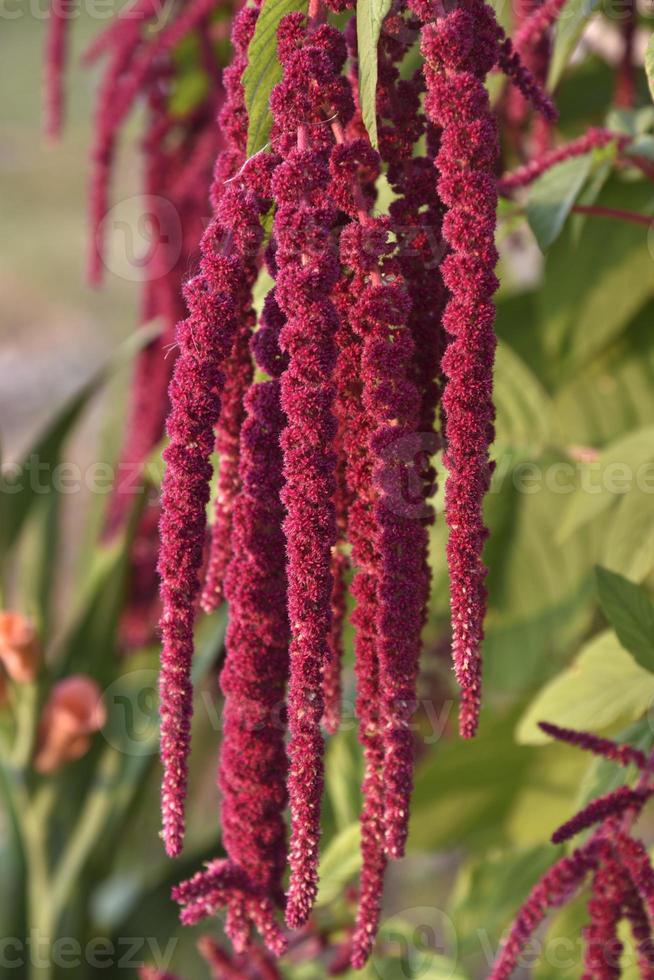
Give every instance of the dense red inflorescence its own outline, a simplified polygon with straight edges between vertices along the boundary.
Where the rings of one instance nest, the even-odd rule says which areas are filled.
[[[491,972],[491,980],[506,980],[516,968],[522,950],[548,913],[567,903],[590,878],[589,923],[583,930],[585,945],[583,978],[607,980],[621,975],[620,960],[624,945],[618,936],[619,923],[624,919],[630,924],[640,975],[650,978],[654,975],[654,940],[652,936],[654,917],[654,874],[649,855],[642,841],[632,836],[632,827],[644,805],[654,792],[652,781],[653,756],[647,757],[639,750],[586,732],[580,732],[543,722],[540,726],[547,734],[624,766],[635,765],[641,772],[635,789],[624,786],[592,801],[551,836],[554,843],[564,841],[586,829],[594,828],[588,838],[569,855],[559,859],[534,886],[515,919]]]
[[[500,33],[491,10],[480,0],[470,0],[423,29],[422,40],[427,88],[425,107],[430,120],[441,129],[440,146],[434,162],[438,170],[438,193],[446,208],[442,233],[451,250],[441,264],[442,276],[450,294],[442,319],[449,338],[442,364],[446,380],[442,403],[447,417],[447,439],[445,462],[449,472],[446,488],[446,516],[450,530],[448,546],[453,632],[452,647],[456,673],[462,692],[460,731],[466,737],[473,735],[477,725],[481,686],[480,650],[486,597],[482,551],[487,533],[480,509],[490,483],[491,469],[488,452],[493,436],[492,370],[495,346],[493,294],[498,284],[493,270],[498,256],[494,244],[497,198],[495,171],[498,155],[497,125],[490,111],[484,79],[498,60]]]
[[[323,783],[323,738],[320,725],[324,710],[323,671],[329,659],[332,590],[331,553],[336,541],[334,441],[337,427],[333,410],[337,317],[330,293],[340,271],[331,236],[338,212],[328,197],[330,134],[323,121],[335,114],[346,120],[353,110],[350,89],[341,73],[346,51],[339,32],[326,26],[297,30],[299,19],[293,14],[280,23],[280,55],[285,75],[272,93],[273,145],[284,157],[274,177],[277,301],[286,318],[279,341],[289,360],[281,380],[281,401],[287,423],[283,433],[285,529],[287,554],[288,605],[291,634],[288,700],[289,752],[289,799],[291,812],[290,877],[286,911],[287,922],[294,928],[305,923],[316,895],[321,802]]]
[[[227,909],[227,931],[237,949],[245,949],[249,940],[249,923],[259,928],[275,954],[281,950],[282,938],[272,919],[272,905],[284,906],[282,877],[286,862],[286,831],[283,815],[286,804],[285,704],[284,698],[288,667],[289,628],[286,607],[286,581],[280,495],[283,483],[280,435],[283,428],[279,377],[286,363],[277,346],[282,321],[269,307],[254,345],[261,366],[273,373],[273,380],[253,384],[245,398],[246,417],[241,432],[240,461],[240,489],[233,508],[233,557],[227,571],[225,589],[231,612],[226,641],[227,654],[220,680],[225,699],[220,765],[221,823],[228,860],[216,863],[177,890],[176,895],[185,906],[183,917],[187,922],[223,904]],[[233,885],[234,873],[241,875]]]

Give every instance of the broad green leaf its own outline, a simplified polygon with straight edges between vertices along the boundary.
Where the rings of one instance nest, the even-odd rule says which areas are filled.
[[[609,569],[637,582],[642,581],[651,570],[654,564],[654,517],[653,494],[635,485],[620,501],[610,527],[602,562]]]
[[[491,532],[485,552],[488,569],[489,605],[485,645],[485,673],[488,687],[505,696],[508,691],[532,691],[547,680],[555,666],[581,636],[592,611],[592,564],[598,560],[602,528],[591,525],[561,546],[556,540],[567,481],[574,488],[575,471],[569,459],[558,453],[549,452],[537,458],[515,461],[510,453],[500,455],[485,506],[485,516]]]
[[[56,466],[60,462],[62,447],[96,388],[96,378],[69,401],[55,416],[45,433],[31,448],[19,465],[3,476],[3,485],[0,497],[0,517],[3,554],[16,542],[31,508],[40,502],[44,496],[55,492],[52,481]]]
[[[548,427],[551,414],[551,404],[548,394],[538,380],[508,344],[500,342],[497,349],[494,373],[494,400],[496,408],[496,447],[509,448],[516,456],[532,452],[540,453],[548,438]]]
[[[319,869],[319,887],[316,905],[320,907],[328,904],[341,894],[344,885],[359,872],[361,864],[360,841],[360,824],[356,822],[343,830],[332,839],[322,856]]]
[[[598,0],[568,0],[559,15],[556,26],[553,49],[549,67],[547,86],[549,90],[555,89],[571,57],[588,20],[598,5]]]
[[[263,149],[267,144],[272,122],[272,118],[269,105],[270,96],[274,86],[282,79],[282,69],[277,56],[277,29],[282,18],[290,13],[307,10],[309,0],[264,0],[257,22],[254,34],[248,49],[248,63],[243,76],[244,97],[248,116],[247,156],[251,156]]]
[[[650,134],[644,134],[636,137],[632,143],[627,147],[627,153],[633,156],[639,156],[644,157],[650,160],[654,160],[654,135]]]
[[[579,484],[568,500],[556,539],[561,543],[580,527],[594,519],[612,505],[617,504],[629,487],[645,475],[647,466],[654,458],[654,426],[636,430],[610,444],[598,455],[597,459],[579,463]]]
[[[654,101],[654,34],[651,35],[645,52],[644,63],[648,86],[652,98]]]
[[[523,848],[502,848],[465,862],[457,879],[452,913],[464,948],[478,949],[478,925],[483,922],[489,941],[495,946],[531,888],[557,857],[559,850],[547,842],[533,847]]]
[[[544,253],[550,247],[559,235],[567,217],[581,189],[589,175],[593,160],[590,153],[561,162],[547,171],[533,184],[527,200],[527,219],[541,249]]]
[[[360,794],[359,789],[361,778],[359,759],[355,752],[349,733],[341,731],[329,740],[326,757],[325,780],[337,830],[341,831],[350,826],[357,820],[360,807]]]
[[[549,721],[562,726],[580,729],[601,730],[621,719],[635,720],[649,709],[654,698],[654,675],[643,669],[621,645],[613,632],[605,631],[589,642],[570,666],[544,687],[529,707],[520,722],[516,734],[519,743],[535,745],[547,742],[548,738],[538,727],[539,721]]]
[[[595,356],[585,366],[576,368],[573,377],[554,394],[555,426],[558,441],[565,445],[600,447],[619,439],[639,428],[650,425],[654,416],[654,332],[650,329],[654,312],[654,303],[648,302],[624,330],[615,321],[612,328],[621,331],[600,354]],[[631,291],[639,289],[639,282],[630,282]],[[579,316],[588,324],[584,311],[580,307]],[[552,363],[552,357],[546,354],[547,362]],[[575,305],[571,295],[568,301]]]
[[[621,643],[635,658],[639,664],[650,671],[654,670],[654,605],[644,589],[620,575],[598,566],[596,570],[596,575],[599,599],[604,614],[616,633]]]
[[[457,845],[465,839],[467,847],[477,849],[490,842],[496,845],[507,843],[504,833],[504,825],[512,809],[533,759],[533,752],[515,743],[514,732],[516,717],[514,712],[498,720],[482,715],[479,737],[472,746],[459,738],[441,742],[417,770],[412,805],[408,847],[410,853],[439,849]]]
[[[606,126],[610,131],[623,133],[637,138],[651,131],[654,124],[654,106],[645,106],[637,109],[623,108],[612,108],[607,115]]]
[[[654,294],[654,281],[647,229],[637,224],[590,215],[576,243],[568,227],[548,252],[545,271],[545,285],[537,294],[539,327],[543,335],[542,341],[553,386],[559,388],[567,379],[577,377],[580,366],[602,351],[632,324]],[[598,204],[648,214],[652,206],[651,186],[642,181],[627,183],[614,178],[609,181],[598,199]],[[607,368],[614,373],[616,360],[614,351]],[[646,344],[651,344],[651,332],[644,327],[647,337]],[[626,393],[622,402],[630,407],[631,399]],[[651,423],[651,413],[642,424]]]
[[[377,147],[377,125],[376,102],[378,71],[378,45],[382,24],[391,6],[390,0],[357,0],[356,12],[358,59],[359,93],[363,121],[373,146]]]

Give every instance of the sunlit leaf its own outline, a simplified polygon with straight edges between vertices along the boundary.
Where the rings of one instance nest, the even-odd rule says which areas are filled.
[[[521,744],[543,744],[548,738],[538,727],[538,721],[548,721],[566,727],[581,729],[601,730],[621,719],[634,720],[648,710],[654,698],[654,675],[643,669],[621,645],[613,632],[605,631],[589,642],[570,666],[547,685],[536,697],[521,720],[515,735]]]
[[[377,148],[377,125],[376,102],[378,71],[378,45],[382,24],[391,6],[391,0],[358,0],[356,10],[359,89],[362,117],[372,144]]]
[[[654,34],[650,36],[644,56],[644,64],[650,95],[654,101]]]
[[[321,857],[319,872],[320,882],[316,905],[320,907],[327,904],[342,893],[343,886],[357,874],[361,865],[360,838],[360,827],[358,821],[343,830],[333,838]]]
[[[609,569],[637,582],[641,582],[654,566],[654,517],[653,494],[635,485],[620,501],[611,524],[603,555],[603,563]]]
[[[248,115],[248,129],[247,152],[248,157],[263,149],[267,144],[272,123],[269,101],[272,90],[282,77],[282,70],[277,54],[277,29],[282,18],[289,13],[307,10],[309,0],[264,0],[257,22],[254,34],[248,49],[248,64],[243,76],[243,85],[245,102]]]
[[[598,0],[568,0],[558,17],[555,32],[554,44],[549,66],[547,84],[550,91],[556,87],[571,57],[588,20],[598,5]]]

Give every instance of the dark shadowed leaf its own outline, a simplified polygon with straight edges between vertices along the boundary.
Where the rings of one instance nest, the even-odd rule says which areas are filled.
[[[598,593],[603,612],[615,631],[621,643],[635,658],[640,665],[651,671],[654,670],[654,604],[643,589],[621,575],[598,566],[596,570]]]
[[[546,251],[556,239],[560,233],[567,217],[590,172],[592,161],[592,154],[587,154],[563,161],[544,173],[533,185],[527,201],[527,218],[542,251]]]

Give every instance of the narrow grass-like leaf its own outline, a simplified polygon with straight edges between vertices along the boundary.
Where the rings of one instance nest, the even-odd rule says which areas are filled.
[[[358,0],[356,13],[357,21],[357,39],[359,63],[359,93],[363,121],[373,146],[377,147],[378,143],[377,132],[376,99],[378,72],[378,43],[383,21],[390,8],[390,0]]]
[[[289,13],[307,10],[309,0],[265,0],[260,12],[254,34],[248,49],[248,64],[243,76],[244,98],[249,120],[248,125],[247,156],[251,156],[263,149],[267,143],[272,123],[269,101],[272,90],[282,77],[282,69],[278,59],[276,32],[281,19]]]

